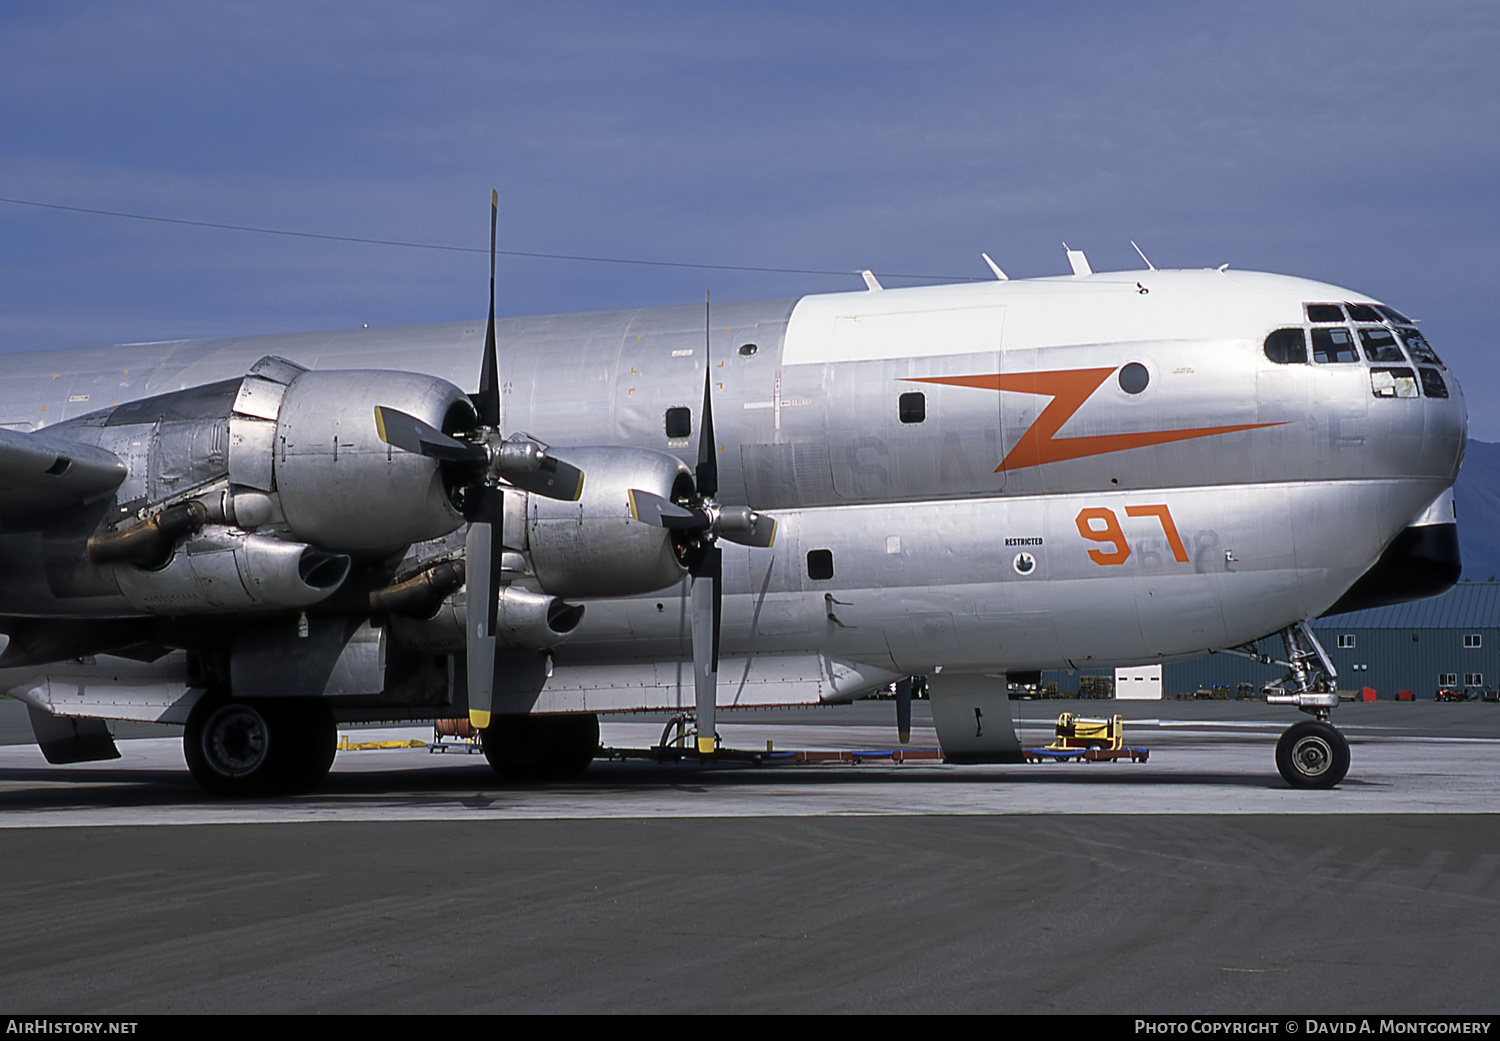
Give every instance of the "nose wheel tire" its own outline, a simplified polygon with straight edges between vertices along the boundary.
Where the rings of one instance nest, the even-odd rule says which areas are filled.
[[[204,789],[215,795],[234,797],[305,792],[321,782],[331,766],[336,750],[336,728],[331,714],[324,704],[313,699],[256,700],[210,695],[200,700],[188,718],[184,740],[184,755],[191,774]]]
[[[1276,747],[1276,761],[1279,772],[1291,787],[1305,789],[1326,789],[1337,785],[1346,775],[1350,762],[1349,745],[1342,734],[1330,724],[1318,721],[1305,721],[1292,726],[1281,735]]]

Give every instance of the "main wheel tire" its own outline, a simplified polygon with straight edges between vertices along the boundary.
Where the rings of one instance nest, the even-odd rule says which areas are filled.
[[[570,778],[583,772],[595,757],[599,744],[599,726],[597,714],[569,714],[565,715],[510,715],[498,717],[490,727],[482,731],[484,755],[500,777],[512,780],[557,780]]]
[[[295,702],[279,703],[275,706],[284,717],[284,728],[296,744],[293,752],[294,760],[287,790],[300,793],[313,789],[325,779],[332,766],[337,750],[337,728],[331,712],[321,699],[300,699]]]
[[[1306,789],[1326,789],[1334,786],[1344,779],[1350,764],[1350,754],[1347,741],[1339,731],[1329,724],[1318,721],[1306,721],[1294,725],[1282,734],[1276,747],[1276,761],[1279,772],[1292,787]]]
[[[332,717],[325,704],[295,700],[237,699],[209,694],[195,705],[186,724],[184,753],[190,773],[203,788],[213,794],[228,797],[297,793],[310,789],[326,776],[336,750],[336,732]]]

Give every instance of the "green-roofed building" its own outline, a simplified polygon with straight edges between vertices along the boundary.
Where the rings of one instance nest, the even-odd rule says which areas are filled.
[[[1472,697],[1500,687],[1500,581],[1462,582],[1443,595],[1429,599],[1317,619],[1312,626],[1338,672],[1338,687],[1343,690],[1374,689],[1380,699],[1392,699],[1405,690],[1418,699],[1433,699],[1441,686],[1462,690]],[[1284,670],[1225,653],[1163,666],[1162,691],[1164,698],[1218,688],[1232,696],[1246,685],[1258,693],[1260,686],[1278,678]],[[1111,675],[1107,670],[1043,673],[1043,683],[1054,682],[1060,691],[1078,691],[1082,677]],[[1259,651],[1279,658],[1284,653],[1279,636],[1260,641]],[[1081,686],[1094,686],[1097,681],[1087,681]]]

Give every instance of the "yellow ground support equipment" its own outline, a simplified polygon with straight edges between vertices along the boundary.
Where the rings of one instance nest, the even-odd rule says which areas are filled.
[[[1123,736],[1123,719],[1119,714],[1109,719],[1080,718],[1070,713],[1063,713],[1056,722],[1054,741],[1044,748],[1024,749],[1023,756],[1026,762],[1067,761],[1078,760],[1091,762],[1129,759],[1133,762],[1145,762],[1149,756],[1149,749],[1125,746]]]
[[[1077,717],[1070,713],[1064,713],[1056,720],[1054,741],[1047,748],[1052,751],[1094,749],[1117,750],[1123,747],[1123,719],[1118,714],[1110,719],[1100,719]]]

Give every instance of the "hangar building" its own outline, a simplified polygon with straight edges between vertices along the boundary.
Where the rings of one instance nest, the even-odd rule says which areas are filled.
[[[1315,620],[1312,627],[1338,670],[1338,686],[1344,690],[1372,687],[1380,699],[1392,699],[1405,690],[1417,699],[1433,699],[1439,686],[1463,689],[1471,698],[1500,687],[1500,581],[1463,582],[1439,597],[1409,603],[1354,612]],[[1169,663],[1162,668],[1162,696],[1168,698],[1206,688],[1226,688],[1232,697],[1241,684],[1251,684],[1255,690],[1280,676],[1284,670],[1223,653],[1187,662]],[[1098,687],[1100,681],[1087,679],[1090,673],[1045,672],[1042,683],[1057,682],[1059,692]],[[1279,657],[1284,653],[1279,637],[1260,641],[1259,651]],[[1092,675],[1110,675],[1100,669]]]

